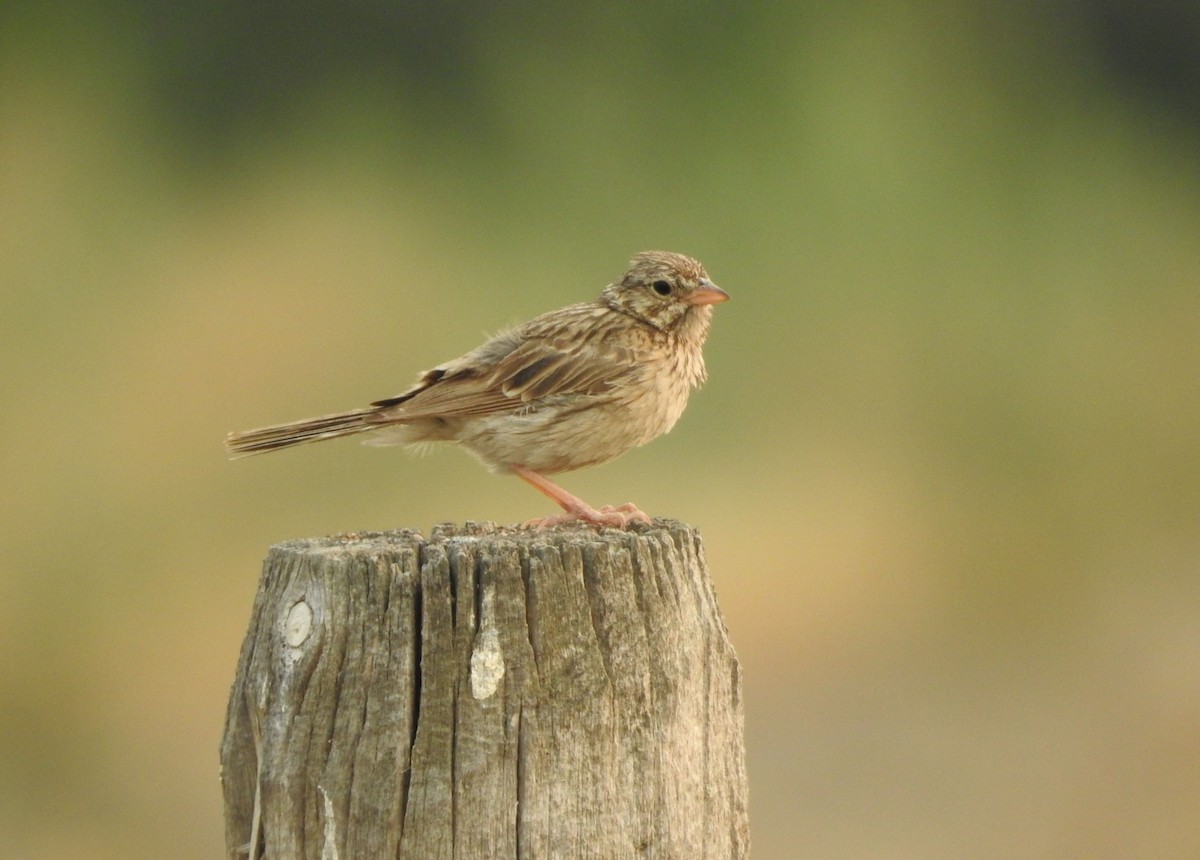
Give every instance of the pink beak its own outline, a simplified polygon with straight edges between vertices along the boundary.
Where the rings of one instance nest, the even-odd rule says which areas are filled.
[[[702,279],[698,288],[689,295],[686,300],[689,305],[710,305],[720,303],[730,299],[730,295],[707,279]]]

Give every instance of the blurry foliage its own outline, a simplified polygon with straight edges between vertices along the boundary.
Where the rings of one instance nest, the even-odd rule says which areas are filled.
[[[5,363],[0,448],[0,842],[16,857],[213,857],[222,844],[215,747],[260,558],[269,542],[302,535],[466,519],[522,520],[545,511],[538,496],[450,451],[423,458],[334,444],[228,465],[219,444],[226,430],[345,408],[400,391],[418,370],[465,351],[493,329],[595,294],[634,251],[657,246],[696,254],[735,299],[720,308],[708,350],[710,379],[673,435],[608,467],[564,477],[565,485],[597,503],[626,501],[700,525],[745,676],[756,857],[1190,857],[1199,851],[1200,545],[1200,16],[1193,4],[1108,2],[1035,4],[852,3],[779,9],[736,3],[7,3],[0,6],[0,351]]]

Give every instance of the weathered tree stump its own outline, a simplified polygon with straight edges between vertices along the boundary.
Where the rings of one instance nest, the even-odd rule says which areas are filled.
[[[696,531],[678,522],[659,521],[637,531],[564,528],[548,531],[499,529],[487,523],[436,527],[428,540],[411,531],[345,535],[276,544],[267,557],[232,690],[221,751],[228,858],[407,858],[425,860],[620,858],[744,858],[749,847],[740,670],[719,612]]]

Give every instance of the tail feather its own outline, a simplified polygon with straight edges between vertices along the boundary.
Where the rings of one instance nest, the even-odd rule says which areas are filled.
[[[230,433],[226,439],[226,447],[232,457],[237,457],[266,452],[306,443],[356,434],[379,426],[367,419],[378,410],[371,408],[366,408],[283,424]]]

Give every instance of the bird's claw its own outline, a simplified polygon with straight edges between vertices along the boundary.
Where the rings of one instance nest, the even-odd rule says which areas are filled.
[[[651,518],[631,502],[618,506],[603,506],[600,510],[600,514],[615,514],[623,517],[622,527],[630,522],[642,522],[647,524],[651,523]]]

